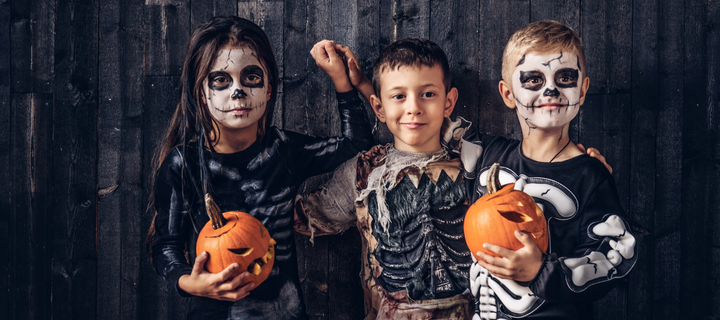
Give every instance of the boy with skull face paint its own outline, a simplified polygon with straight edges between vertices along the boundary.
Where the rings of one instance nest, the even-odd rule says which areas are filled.
[[[515,110],[522,129],[523,141],[487,136],[471,142],[463,141],[462,156],[470,201],[475,201],[487,192],[486,175],[493,162],[501,165],[500,184],[515,183],[515,188],[530,194],[544,211],[550,238],[548,252],[542,253],[527,234],[518,231],[514,234],[526,247],[514,251],[492,244],[484,244],[485,248],[500,255],[495,257],[480,252],[470,271],[471,290],[475,298],[475,319],[583,319],[592,307],[592,302],[605,296],[622,278],[626,277],[636,262],[635,241],[624,215],[613,178],[601,162],[587,155],[571,141],[568,135],[570,123],[583,103],[589,86],[581,40],[573,30],[555,21],[538,21],[521,28],[509,40],[503,55],[502,74],[499,90],[507,107]]]

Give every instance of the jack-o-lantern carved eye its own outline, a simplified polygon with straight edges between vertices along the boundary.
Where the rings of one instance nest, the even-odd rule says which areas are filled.
[[[478,258],[476,252],[481,251],[494,256],[498,255],[483,248],[483,243],[490,243],[514,250],[518,250],[524,246],[513,233],[518,230],[531,236],[533,241],[537,244],[541,251],[545,252],[548,246],[547,225],[544,215],[531,196],[519,190],[514,190],[514,184],[501,186],[498,175],[500,169],[498,164],[493,164],[487,176],[487,184],[488,192],[479,199],[469,208],[464,221],[464,227],[465,239],[471,252]]]
[[[253,249],[253,247],[245,247],[247,248],[227,249],[227,250],[239,256],[245,257],[252,253]]]
[[[532,218],[522,213],[515,211],[502,211],[498,210],[499,213],[506,219],[516,223],[523,223],[528,222],[533,220]]]

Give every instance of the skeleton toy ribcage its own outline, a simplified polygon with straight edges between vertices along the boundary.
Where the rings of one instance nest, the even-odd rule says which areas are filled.
[[[368,213],[373,217],[372,232],[379,245],[374,252],[367,253],[374,256],[383,269],[379,279],[384,288],[391,292],[407,290],[408,296],[414,300],[436,299],[448,297],[461,293],[469,287],[468,273],[472,260],[463,235],[463,219],[467,209],[466,200],[466,193],[461,175],[452,180],[443,170],[435,183],[424,173],[409,174],[415,179],[406,176],[391,190],[386,193],[386,202],[391,215],[387,231],[378,221],[377,199],[374,193],[368,197]]]

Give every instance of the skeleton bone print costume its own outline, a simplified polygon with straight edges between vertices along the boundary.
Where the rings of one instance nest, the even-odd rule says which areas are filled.
[[[446,150],[458,145],[444,142],[445,148],[433,153],[410,153],[397,150],[390,145],[376,146],[367,152],[363,152],[337,169],[330,180],[313,193],[298,196],[296,203],[296,232],[313,236],[339,233],[355,225],[361,233],[363,246],[361,280],[365,294],[366,319],[469,319],[472,315],[472,297],[469,293],[468,271],[472,262],[463,234],[464,216],[468,207],[461,163],[456,155]],[[452,132],[445,137],[452,140]]]
[[[249,213],[262,222],[277,242],[275,262],[269,277],[246,297],[234,303],[193,296],[188,302],[188,319],[306,319],[297,270],[297,261],[293,230],[293,202],[299,185],[309,177],[331,171],[361,150],[371,147],[373,139],[363,104],[355,90],[337,94],[343,136],[335,138],[316,138],[271,127],[263,138],[244,150],[233,154],[205,153],[213,196],[222,211],[241,211]],[[155,223],[156,235],[152,243],[152,259],[157,272],[176,289],[178,280],[182,274],[190,274],[196,255],[195,249],[198,233],[208,221],[200,185],[198,151],[192,146],[180,146],[172,150],[159,169],[155,187],[155,205],[157,212]],[[190,262],[186,257],[186,248]]]
[[[475,262],[470,271],[471,290],[475,298],[475,319],[582,319],[591,306],[591,302],[604,297],[622,278],[626,277],[636,262],[635,239],[631,233],[618,197],[613,178],[601,162],[587,155],[583,155],[558,163],[543,163],[534,161],[522,155],[520,141],[485,135],[482,140],[474,143],[463,142],[463,159],[479,158],[477,162],[465,161],[465,174],[468,184],[470,201],[474,201],[488,191],[485,184],[487,171],[493,163],[501,163],[500,184],[516,183],[516,187],[531,195],[543,210],[548,223],[550,238],[548,251],[543,254],[543,263],[535,279],[527,283],[497,278]]]

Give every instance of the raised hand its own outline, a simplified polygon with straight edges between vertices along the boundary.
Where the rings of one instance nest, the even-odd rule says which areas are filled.
[[[346,92],[352,90],[352,86],[347,73],[345,62],[341,56],[337,52],[335,42],[328,40],[322,40],[314,45],[310,52],[317,65],[331,78],[338,92]]]
[[[207,252],[202,252],[195,260],[191,274],[181,276],[178,282],[178,287],[184,291],[192,295],[206,297],[218,300],[231,301],[236,301],[246,297],[255,286],[253,282],[240,287],[238,286],[251,274],[245,271],[230,280],[231,276],[239,267],[237,263],[232,264],[219,273],[215,274],[206,271],[204,267],[208,257]]]

